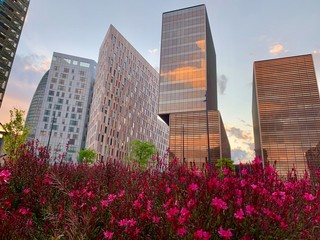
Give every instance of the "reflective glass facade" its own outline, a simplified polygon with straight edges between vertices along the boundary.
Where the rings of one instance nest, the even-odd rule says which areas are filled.
[[[16,1],[8,0],[2,0],[0,3],[0,66],[0,107],[1,107],[5,91],[9,77],[12,65],[17,48],[23,26],[27,12],[29,4],[29,0],[14,0]]]
[[[160,88],[159,115],[169,124],[170,130],[170,138],[169,145],[171,153],[171,158],[176,157],[182,162],[191,166],[190,163],[201,169],[208,160],[208,146],[210,146],[210,156],[212,163],[222,157],[230,157],[230,149],[227,137],[222,137],[221,133],[225,132],[217,107],[216,57],[205,5],[200,5],[192,7],[163,13],[162,26],[161,55],[160,66]],[[207,113],[208,117],[209,129],[207,129]]]
[[[285,175],[294,168],[297,169],[299,174],[303,174],[305,170],[311,169],[320,165],[320,159],[311,157],[317,155],[318,144],[320,139],[320,102],[312,55],[299,56],[255,62],[254,65],[253,90],[253,117],[255,144],[256,155],[263,157],[264,163],[276,166],[281,175]]]
[[[222,157],[230,157],[230,148],[224,127],[219,111],[210,110],[212,111],[208,111],[208,117],[209,127],[207,130],[207,120],[206,111],[198,111],[178,113],[174,113],[170,114],[170,152],[171,158],[177,157],[179,162],[189,167],[195,166],[198,169],[203,169],[208,161],[208,145],[210,145],[210,158],[216,160]],[[207,135],[209,129],[209,143]]]

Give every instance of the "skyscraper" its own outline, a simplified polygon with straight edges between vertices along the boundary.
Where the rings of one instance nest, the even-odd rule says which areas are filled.
[[[97,151],[99,161],[124,160],[129,152],[129,143],[135,139],[152,142],[156,144],[159,154],[164,153],[167,147],[168,129],[167,125],[158,118],[157,114],[158,110],[159,84],[159,76],[156,71],[111,24],[100,48],[97,70],[97,76],[94,88],[86,146]]]
[[[40,115],[38,123],[36,127],[35,135],[35,139],[39,139],[42,145],[50,147],[51,155],[64,153],[66,149],[66,145],[69,145],[66,156],[66,160],[76,161],[78,156],[78,152],[85,147],[85,143],[87,131],[89,114],[89,109],[91,101],[93,85],[95,79],[96,61],[88,59],[55,52],[53,56],[47,79],[45,80],[46,76],[42,79],[46,84],[40,111]],[[34,108],[40,107],[32,102],[28,115],[36,112]],[[37,90],[42,94],[43,88],[39,86]],[[38,84],[43,85],[42,81]],[[34,97],[38,95],[36,93]]]
[[[29,0],[14,0],[16,1],[8,0],[0,0],[0,57],[0,107],[1,107],[5,91],[9,77],[12,65],[17,48],[24,22],[26,17],[27,11],[29,4]]]
[[[302,55],[277,59],[258,61],[254,63],[253,76],[253,103],[252,112],[254,129],[255,149],[257,156],[261,156],[265,165],[274,165],[281,175],[285,175],[294,168],[301,175],[304,171],[320,165],[320,159],[310,159],[317,155],[315,150],[319,148],[320,134],[320,104],[319,95],[312,55]],[[309,159],[305,158],[309,155]]]
[[[217,92],[216,59],[215,51],[205,5],[196,6],[163,13],[162,26],[161,52],[160,69],[160,90],[159,115],[169,124],[170,130],[170,138],[169,145],[171,153],[171,158],[176,157],[184,164],[195,165],[201,169],[210,157],[211,165],[218,159],[225,157],[230,158],[230,148],[220,114],[217,108]]]
[[[49,71],[47,71],[44,75],[39,83],[37,88],[34,94],[31,102],[29,108],[27,115],[26,122],[25,124],[30,131],[28,138],[30,140],[34,139],[36,131],[36,129],[40,120],[41,110],[42,105],[44,98],[44,96],[48,80]]]

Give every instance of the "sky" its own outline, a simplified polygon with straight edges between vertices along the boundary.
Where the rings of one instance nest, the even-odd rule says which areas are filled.
[[[320,64],[320,0],[270,0],[266,1],[246,0],[164,0],[160,1],[144,0],[120,0],[116,1],[100,0],[31,0],[28,12],[7,87],[3,103],[0,109],[0,123],[7,123],[10,117],[9,110],[15,108],[21,109],[27,112],[33,95],[41,78],[49,68],[53,52],[58,52],[98,60],[98,51],[110,24],[114,25],[122,34],[145,58],[155,69],[159,70],[162,13],[173,10],[201,4],[206,5],[217,58],[218,98],[218,107],[221,113],[231,147],[233,160],[243,162],[252,160],[254,155],[254,146],[251,109],[252,103],[252,85],[253,61],[313,53],[315,58]]]

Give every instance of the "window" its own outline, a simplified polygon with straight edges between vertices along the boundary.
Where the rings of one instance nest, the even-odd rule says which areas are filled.
[[[70,120],[70,125],[73,126],[77,126],[78,122],[75,120]]]
[[[50,110],[45,110],[44,114],[46,115],[50,115],[51,110],[50,112]]]
[[[78,65],[78,61],[74,60],[73,61],[73,65]]]
[[[63,91],[65,91],[65,87],[61,85],[59,85],[58,88],[58,90]]]
[[[77,101],[76,104],[76,106],[81,107],[83,106],[83,102]]]
[[[62,109],[62,105],[55,104],[54,107],[55,110],[61,110]]]
[[[43,118],[43,122],[48,122],[49,121],[49,117],[48,116],[44,116]]]
[[[71,64],[71,60],[66,58],[64,58],[64,61],[68,63],[69,64]]]
[[[52,102],[53,101],[53,97],[49,96],[48,96],[47,100],[48,102]]]
[[[63,99],[61,98],[59,98],[58,101],[59,104],[63,104]]]
[[[50,90],[49,89],[49,94],[50,96],[54,96],[54,91]]]
[[[85,62],[80,62],[80,66],[83,67],[89,68],[90,66],[90,64]]]

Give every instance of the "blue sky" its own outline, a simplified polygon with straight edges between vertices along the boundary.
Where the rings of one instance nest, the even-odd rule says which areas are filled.
[[[162,13],[168,11],[200,4],[206,4],[217,57],[218,95],[219,106],[227,132],[232,149],[232,158],[237,161],[251,160],[253,156],[253,144],[251,110],[252,86],[252,71],[253,61],[281,57],[311,53],[320,61],[320,12],[320,0],[271,0],[265,1],[243,0],[209,0],[205,1],[189,0],[165,0],[159,1],[135,0],[121,0],[117,1],[95,0],[88,1],[80,0],[31,0],[27,17],[20,41],[3,104],[0,110],[0,122],[4,123],[9,120],[9,110],[16,107],[27,111],[34,92],[42,76],[49,67],[53,51],[89,58],[97,61],[99,48],[110,24],[114,25],[135,48],[157,69],[159,69],[161,25]]]

